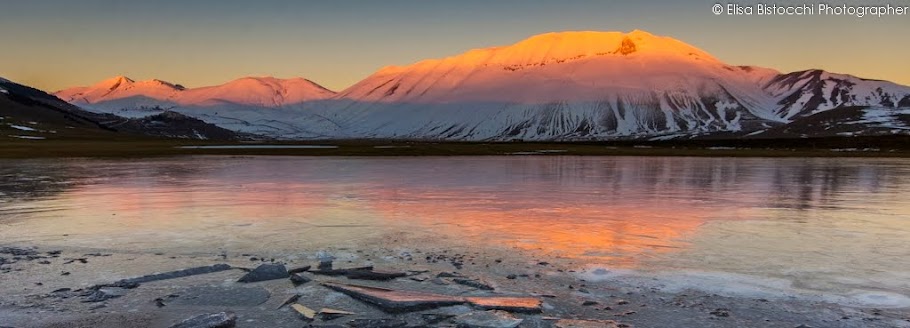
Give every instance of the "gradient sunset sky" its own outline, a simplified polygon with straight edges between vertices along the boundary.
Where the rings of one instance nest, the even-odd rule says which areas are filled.
[[[815,68],[910,85],[910,42],[906,42],[910,28],[910,15],[875,18],[860,18],[843,16],[775,17],[715,16],[710,9],[717,1],[544,1],[520,0],[452,1],[247,0],[158,0],[152,1],[98,0],[25,0],[4,2],[0,8],[0,76],[49,91],[80,85],[90,85],[111,76],[125,75],[137,80],[156,78],[193,87],[219,84],[244,76],[305,77],[334,90],[342,90],[384,66],[409,64],[424,59],[455,55],[470,49],[511,44],[538,33],[572,30],[630,31],[636,29],[676,38],[705,50],[729,64],[765,66],[787,72]],[[907,1],[896,1],[891,4],[910,5]],[[847,1],[857,5],[870,1]]]

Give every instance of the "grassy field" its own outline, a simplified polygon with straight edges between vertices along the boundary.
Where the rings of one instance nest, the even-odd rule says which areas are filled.
[[[180,146],[229,145],[252,145],[256,143],[232,143],[129,137],[99,139],[0,140],[0,158],[94,157],[137,157],[195,155],[277,155],[300,156],[438,156],[497,155],[532,155],[663,156],[769,157],[910,157],[910,140],[899,139],[801,140],[734,140],[655,142],[549,143],[525,142],[501,143],[459,142],[415,142],[353,141],[287,142],[268,142],[269,145],[329,145],[338,147],[331,149],[184,149]]]

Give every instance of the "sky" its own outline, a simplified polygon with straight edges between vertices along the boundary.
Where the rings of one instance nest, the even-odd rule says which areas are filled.
[[[451,1],[415,0],[354,1],[348,0],[315,1],[297,0],[166,0],[144,1],[114,0],[13,0],[0,2],[0,77],[49,91],[94,83],[121,74],[137,80],[159,79],[192,87],[215,85],[245,76],[305,77],[333,90],[342,90],[386,65],[406,65],[423,59],[446,57],[477,48],[512,44],[535,34],[571,30],[629,31],[638,29],[675,38],[702,49],[729,64],[765,66],[787,72],[814,68],[910,85],[910,42],[906,42],[910,28],[910,13],[903,16],[870,17],[838,16],[775,16],[715,15],[711,10],[716,1],[473,0]],[[849,5],[864,5],[870,1],[846,0]],[[910,6],[910,1],[898,0],[892,5]],[[753,6],[757,1],[739,1],[740,5]],[[793,4],[798,2],[783,0],[776,4]]]

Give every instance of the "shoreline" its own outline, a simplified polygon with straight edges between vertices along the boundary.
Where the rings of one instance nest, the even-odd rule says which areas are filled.
[[[457,316],[486,311],[469,305],[455,305],[393,314],[325,287],[321,283],[334,282],[455,296],[516,296],[537,298],[542,302],[541,313],[512,312],[508,315],[524,322],[518,327],[554,327],[556,318],[586,320],[608,327],[603,320],[610,320],[618,327],[799,327],[910,327],[910,308],[885,308],[855,307],[797,298],[762,298],[722,295],[690,288],[657,288],[662,282],[644,283],[652,277],[640,275],[618,277],[610,270],[579,272],[555,259],[534,259],[515,254],[453,248],[402,251],[390,246],[315,250],[300,250],[299,255],[277,256],[247,253],[185,254],[131,252],[127,253],[80,248],[7,246],[6,250],[18,250],[20,259],[2,266],[0,290],[0,322],[12,327],[166,327],[198,314],[229,311],[238,315],[237,327],[349,326],[353,320],[402,319],[410,326],[451,326]],[[313,274],[312,270],[301,275],[313,280],[296,287],[286,279],[249,283],[236,282],[246,271],[262,264],[283,263],[289,268],[311,265],[314,269],[324,256],[333,256],[335,268],[351,268],[369,265],[384,272],[402,272],[408,274],[385,282]],[[142,275],[224,263],[235,269],[145,283],[129,290],[116,290],[123,295],[97,302],[89,302],[75,291]],[[304,321],[289,307],[277,307],[292,295],[301,295],[297,302],[313,309],[330,308],[355,313],[328,320]],[[493,290],[463,285],[453,281],[459,277],[491,286]],[[424,321],[430,314],[448,316],[444,321],[429,324]],[[9,261],[14,255],[0,254]]]
[[[0,141],[0,158],[11,159],[90,157],[113,158],[131,158],[194,155],[271,156],[324,156],[365,157],[386,156],[401,157],[440,156],[670,156],[693,157],[866,157],[899,158],[910,157],[910,138],[829,139],[761,140],[695,140],[675,142],[640,141],[586,142],[419,142],[372,140],[361,141],[353,140],[246,142],[221,142],[190,140],[134,138],[112,140],[88,139],[61,139]]]

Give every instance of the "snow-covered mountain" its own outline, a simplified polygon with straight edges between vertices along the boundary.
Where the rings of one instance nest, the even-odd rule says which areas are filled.
[[[350,102],[324,116],[338,123],[350,137],[393,137],[485,140],[490,139],[552,139],[575,140],[636,137],[643,138],[687,136],[720,131],[753,131],[784,124],[800,116],[838,107],[858,105],[895,106],[910,94],[910,89],[887,82],[864,80],[848,76],[812,71],[783,74],[770,69],[727,65],[703,51],[671,38],[655,36],[644,31],[634,31],[628,34],[611,32],[569,32],[538,35],[510,46],[475,50],[454,57],[420,62],[410,66],[385,68],[339,94],[336,98]]]
[[[580,140],[626,138],[659,139],[727,132],[741,135],[770,129],[819,112],[852,106],[873,106],[888,108],[910,105],[910,88],[883,81],[868,80],[816,70],[784,74],[768,68],[728,65],[700,49],[671,38],[658,36],[639,30],[628,33],[583,31],[540,34],[509,46],[473,50],[447,58],[426,60],[408,66],[384,68],[336,95],[302,78],[294,83],[280,80],[242,79],[219,87],[188,89],[160,81],[135,82],[118,77],[91,87],[59,91],[58,96],[93,110],[143,109],[152,106],[164,106],[230,129],[289,138],[390,138],[472,140]]]
[[[332,97],[335,93],[311,81],[302,78],[280,79],[269,77],[248,77],[235,80],[221,85],[189,89],[180,85],[159,80],[135,81],[123,76],[118,76],[87,87],[79,87],[62,90],[54,94],[60,98],[91,111],[114,114],[126,117],[138,118],[158,114],[166,110],[182,113],[228,129],[278,137],[283,136],[310,138],[323,136],[317,133],[310,133],[287,122],[307,121],[307,125],[314,125],[318,119],[299,109],[302,105]]]
[[[166,104],[184,106],[208,106],[226,103],[265,107],[278,107],[333,97],[334,93],[313,82],[302,78],[288,79],[246,77],[216,86],[188,89],[180,85],[155,79],[146,81],[136,81],[123,76],[118,76],[87,87],[77,87],[56,92],[55,95],[73,104],[95,107],[104,107],[110,102],[133,103],[144,101],[156,105]]]
[[[830,73],[819,70],[808,70],[776,76],[764,86],[764,90],[779,100],[776,115],[783,118],[790,120],[811,115],[836,108],[855,106],[882,106],[887,108],[904,107],[910,107],[910,88],[885,81],[863,79],[848,75]]]
[[[128,137],[147,136],[194,139],[233,140],[243,140],[251,137],[209,124],[194,118],[171,112],[165,112],[141,118],[126,118],[114,115],[86,111],[45,92],[0,78],[0,140],[17,139],[34,141],[43,140],[53,140]]]
[[[643,31],[634,31],[627,34],[615,32],[568,32],[539,35],[510,46],[475,50],[456,56],[438,60],[427,60],[410,66],[385,68],[336,96],[350,103],[325,116],[350,129],[345,132],[354,137],[418,137],[464,139],[583,139],[707,132],[720,130],[733,131],[757,129],[764,122],[783,122],[774,113],[774,100],[757,86],[776,75],[773,70],[728,66],[703,51],[671,38],[655,36]]]

